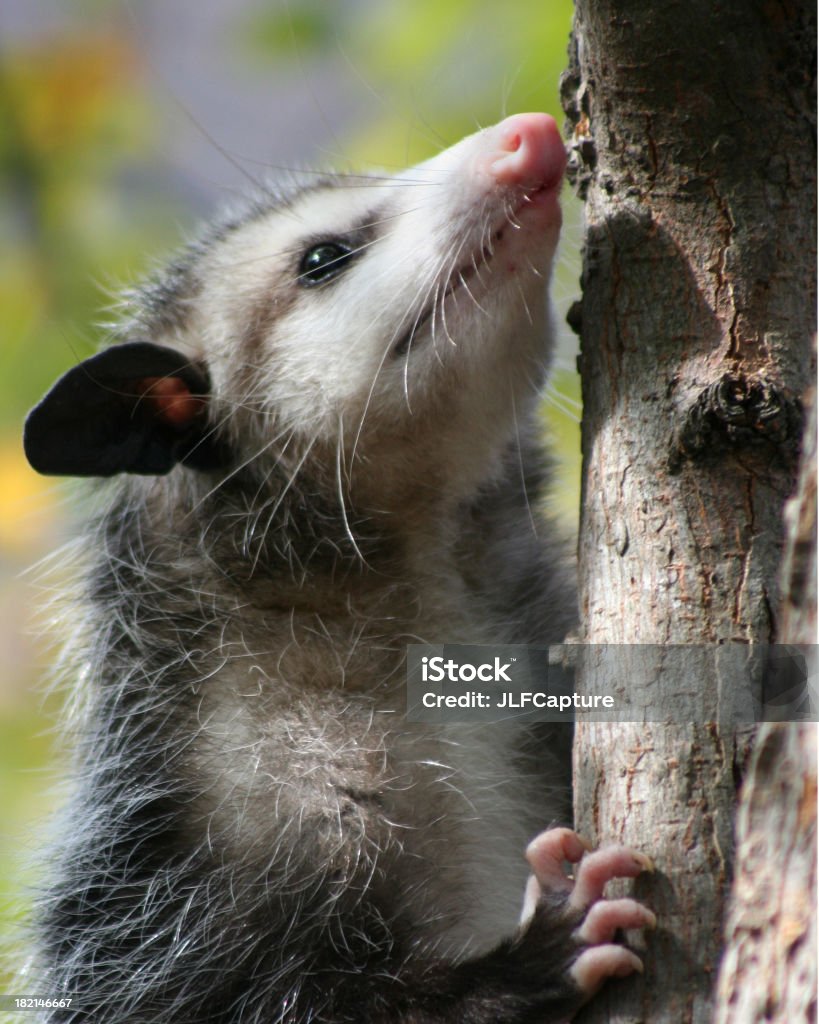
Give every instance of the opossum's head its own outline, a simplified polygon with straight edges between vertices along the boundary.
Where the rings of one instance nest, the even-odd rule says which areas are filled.
[[[348,474],[361,476],[358,465],[409,464],[416,455],[426,464],[447,452],[463,466],[467,449],[486,459],[485,445],[503,439],[541,384],[550,348],[546,287],[560,227],[558,193],[566,157],[555,121],[546,114],[520,114],[473,135],[426,162],[396,176],[325,177],[256,203],[246,215],[212,232],[157,286],[144,290],[128,343],[115,345],[70,372],[31,415],[27,430],[28,457],[42,471],[107,475],[119,471],[163,473],[179,461],[195,472],[258,460],[262,465],[311,450],[324,461],[342,460]]]

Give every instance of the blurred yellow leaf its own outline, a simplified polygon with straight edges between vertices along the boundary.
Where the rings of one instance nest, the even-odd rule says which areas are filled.
[[[17,436],[0,437],[0,553],[25,554],[42,546],[46,537],[54,530],[55,482],[37,475],[29,466],[22,451],[21,439]]]
[[[81,39],[63,39],[27,52],[16,52],[6,65],[6,77],[17,108],[18,121],[30,147],[43,156],[87,146],[89,137],[106,127],[110,120],[112,100],[127,90],[133,77],[136,63],[132,52],[122,39],[104,35]]]

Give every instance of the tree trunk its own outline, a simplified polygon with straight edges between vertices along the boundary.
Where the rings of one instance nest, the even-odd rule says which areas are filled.
[[[571,134],[573,181],[587,203],[581,301],[570,316],[582,335],[584,481],[579,555],[584,644],[653,645],[609,650],[583,647],[579,686],[608,694],[614,684],[641,695],[645,723],[577,724],[575,747],[577,827],[599,842],[626,841],[654,855],[658,874],[635,889],[657,912],[661,924],[647,945],[645,984],[634,978],[612,987],[581,1016],[584,1021],[706,1022],[710,1019],[732,857],[732,815],[750,732],[726,725],[742,672],[760,685],[765,660],[750,646],[747,665],[725,655],[730,641],[753,646],[779,640],[777,572],[783,547],[782,506],[794,483],[801,422],[800,398],[812,376],[815,212],[814,11],[812,3],[692,0],[683,3],[577,0],[570,65],[562,91]],[[670,656],[674,644],[689,645],[683,658]]]
[[[817,727],[812,722],[761,726],[743,790],[737,820],[737,864],[726,930],[727,943],[719,977],[716,1024],[815,1024],[817,1017]],[[816,540],[817,515],[816,410],[814,401],[810,423],[805,435],[798,491],[787,507],[787,541],[783,570],[783,638],[787,643],[813,645],[816,638],[817,555]],[[810,676],[815,680],[818,668],[815,646],[811,648]]]

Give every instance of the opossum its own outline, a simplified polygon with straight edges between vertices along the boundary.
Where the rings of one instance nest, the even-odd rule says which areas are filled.
[[[302,177],[261,191],[239,212],[221,220],[164,272],[133,293],[110,346],[69,371],[30,414],[24,431],[28,459],[41,472],[113,478],[85,541],[87,567],[68,654],[86,693],[72,797],[39,914],[41,988],[72,1003],[50,1011],[49,1021],[435,1024],[566,1021],[606,978],[642,969],[637,955],[614,940],[619,929],[651,926],[654,915],[634,899],[605,902],[602,888],[611,877],[634,877],[650,865],[644,854],[617,846],[591,853],[568,827],[547,830],[525,847],[561,806],[545,749],[522,726],[417,725],[404,720],[404,664],[407,643],[558,642],[575,620],[574,599],[562,538],[534,513],[546,479],[536,414],[553,344],[546,290],[559,233],[564,149],[553,118],[533,113],[514,115],[399,175]],[[580,863],[572,884],[562,862]]]

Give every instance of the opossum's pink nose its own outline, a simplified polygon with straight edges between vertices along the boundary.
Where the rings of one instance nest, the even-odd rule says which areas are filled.
[[[557,185],[562,177],[566,161],[565,147],[554,118],[544,113],[523,113],[509,116],[490,130],[488,171],[498,184],[538,188],[549,188]]]

